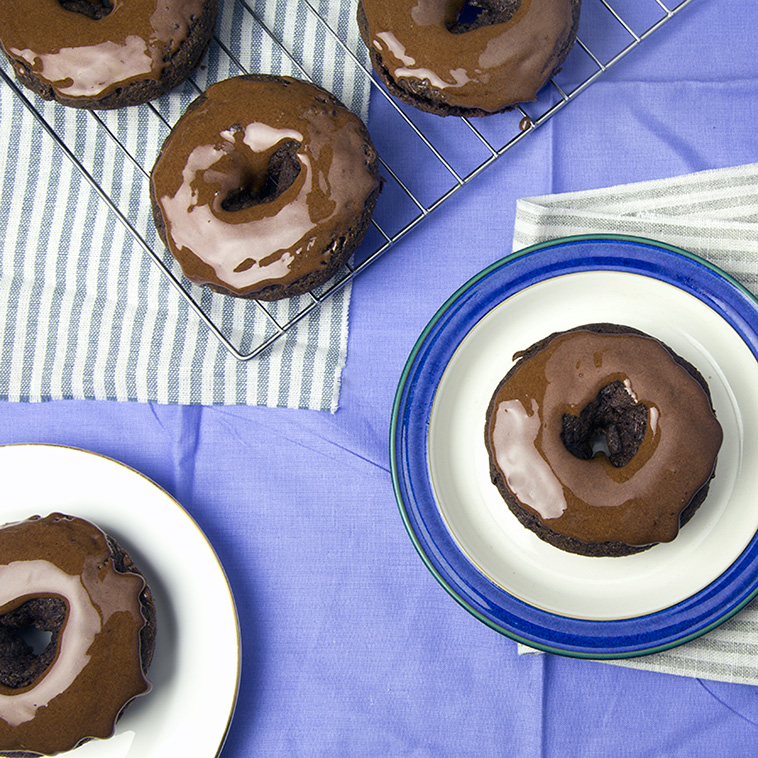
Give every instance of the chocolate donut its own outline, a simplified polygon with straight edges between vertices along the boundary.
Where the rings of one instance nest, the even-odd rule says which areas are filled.
[[[503,111],[518,103],[534,100],[537,93],[562,64],[575,41],[581,0],[359,0],[358,25],[375,70],[392,94],[421,110],[441,115],[480,116]]]
[[[0,753],[18,755],[49,755],[68,750],[89,739],[110,737],[125,706],[136,697],[151,690],[146,676],[154,650],[156,625],[154,603],[146,582],[126,551],[94,525],[82,519],[56,513],[43,518],[36,516],[0,527]],[[29,634],[48,632],[51,638],[42,651],[34,651]]]
[[[488,406],[485,433],[492,481],[521,523],[547,542],[563,550],[589,556],[617,556],[631,554],[674,539],[705,498],[724,434],[712,408],[708,384],[696,369],[661,342],[637,330],[613,324],[591,324],[551,335],[513,357],[518,360],[498,386]]]
[[[66,106],[94,109],[109,109],[144,103],[165,93],[183,81],[197,65],[213,33],[216,14],[216,0],[24,0],[24,2],[0,2],[0,48],[11,63],[19,81],[43,98],[57,101]]]
[[[236,297],[273,300],[305,293],[331,278],[360,244],[370,223],[380,188],[377,155],[363,122],[332,95],[316,85],[288,77],[253,74],[217,82],[192,103],[167,137],[151,174],[150,190],[156,227],[164,243],[190,281]]]

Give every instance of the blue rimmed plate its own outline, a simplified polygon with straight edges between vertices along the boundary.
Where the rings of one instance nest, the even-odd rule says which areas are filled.
[[[758,592],[758,508],[754,507],[758,483],[758,432],[752,427],[758,408],[758,301],[731,277],[695,255],[661,243],[629,237],[572,237],[534,246],[497,262],[473,278],[447,301],[423,331],[408,360],[395,397],[391,433],[391,462],[396,496],[408,533],[427,567],[452,597],[479,619],[501,633],[539,649],[579,657],[602,658],[629,657],[667,649],[705,633],[735,613]],[[485,412],[493,391],[513,363],[513,354],[555,331],[593,322],[624,323],[659,338],[697,367],[708,381],[725,437],[707,500],[673,542],[624,558],[589,558],[562,552],[539,540],[516,521],[489,480],[489,465],[483,441]]]

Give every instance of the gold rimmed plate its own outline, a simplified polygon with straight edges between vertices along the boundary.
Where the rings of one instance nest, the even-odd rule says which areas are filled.
[[[84,517],[115,538],[132,556],[146,578],[155,599],[158,622],[157,642],[149,677],[154,687],[150,693],[133,701],[117,724],[115,733],[110,739],[90,741],[64,755],[91,758],[162,758],[175,755],[190,758],[208,758],[220,753],[235,709],[240,675],[240,636],[234,601],[223,569],[211,545],[188,513],[154,482],[125,465],[88,451],[56,445],[23,444],[0,446],[0,477],[5,487],[0,524],[55,512]]]

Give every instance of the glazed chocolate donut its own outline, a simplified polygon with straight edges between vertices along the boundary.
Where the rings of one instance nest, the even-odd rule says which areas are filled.
[[[165,93],[185,79],[198,63],[213,33],[216,13],[216,0],[24,0],[24,2],[0,2],[0,47],[13,66],[17,79],[44,99],[57,101],[67,106],[94,109],[110,109],[147,102]]]
[[[233,296],[270,300],[301,294],[327,281],[343,265],[362,240],[369,225],[380,188],[377,153],[361,120],[324,89],[294,78],[263,75],[246,75],[215,83],[191,105],[168,136],[152,171],[150,187],[154,219],[160,237],[189,280]]]
[[[697,370],[660,341],[628,327],[610,324],[591,324],[551,335],[516,356],[517,361],[495,391],[488,407],[485,434],[492,480],[519,521],[545,541],[566,551],[593,556],[615,556],[633,554],[661,542],[672,541],[706,496],[724,434],[712,408],[708,385]]]
[[[401,100],[423,110],[441,115],[480,116],[503,111],[521,102],[530,101],[562,64],[575,41],[581,0],[359,0],[358,25],[375,70],[390,91]]]
[[[82,519],[55,513],[44,518],[36,517],[0,527],[0,753],[19,755],[49,755],[68,750],[89,739],[110,737],[125,706],[136,697],[149,691],[151,686],[146,677],[155,645],[155,609],[149,587],[127,553],[97,527]],[[52,633],[44,650],[36,652],[27,635],[35,631]]]

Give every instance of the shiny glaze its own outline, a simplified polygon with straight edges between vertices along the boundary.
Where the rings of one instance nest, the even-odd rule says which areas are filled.
[[[701,385],[654,338],[627,334],[607,334],[578,330],[555,337],[546,347],[522,361],[496,391],[491,406],[494,411],[487,428],[488,445],[509,489],[526,509],[538,515],[552,531],[588,542],[619,541],[629,545],[644,545],[672,540],[678,534],[680,514],[712,475],[723,433]],[[561,436],[563,414],[578,415],[603,387],[616,380],[623,382],[634,401],[648,408],[647,428],[639,449],[627,466],[613,467],[605,453],[597,451],[591,460],[576,459],[564,446]]]
[[[152,192],[165,222],[168,249],[179,261],[186,276],[196,283],[217,285],[239,294],[247,294],[273,283],[285,285],[324,268],[329,262],[333,241],[351,227],[378,186],[378,178],[367,168],[366,132],[360,119],[323,91],[301,81],[284,77],[269,79],[238,77],[213,84],[184,115],[168,138],[152,172]],[[272,154],[288,143],[294,149],[300,169],[293,183],[276,197],[238,210],[226,210],[222,204],[231,194],[245,186],[264,186]]]
[[[23,0],[23,2],[0,2],[0,43],[8,56],[29,66],[33,74],[52,87],[60,95],[68,99],[104,97],[124,85],[146,79],[159,80],[166,65],[164,59],[175,53],[187,37],[190,24],[201,15],[204,0],[112,0],[113,9],[104,18],[96,19],[63,8],[57,0]]]
[[[83,737],[109,737],[113,732],[117,716],[127,702],[150,689],[141,667],[140,632],[145,622],[140,609],[139,596],[146,584],[140,575],[117,572],[113,567],[106,539],[100,530],[83,520],[58,514],[42,518],[38,517],[0,527],[0,616],[36,597],[60,597],[66,602],[67,613],[56,656],[50,666],[32,686],[16,689],[0,685],[0,751],[29,750],[47,754],[73,748]]]
[[[552,72],[555,65],[555,53],[570,36],[573,24],[571,0],[522,0],[518,9],[508,21],[458,33],[449,31],[464,4],[463,0],[361,0],[368,27],[368,45],[374,48],[393,79],[399,81],[406,79],[426,80],[432,88],[440,91],[443,101],[449,105],[495,112],[511,104],[533,100]]]

